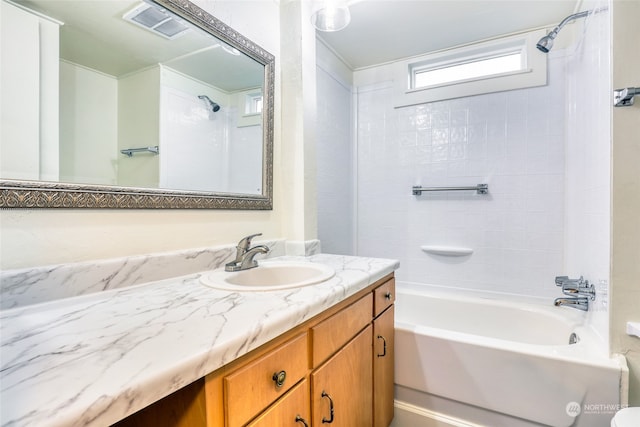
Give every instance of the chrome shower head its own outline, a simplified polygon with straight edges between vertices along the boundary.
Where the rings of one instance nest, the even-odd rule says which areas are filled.
[[[206,102],[213,112],[216,112],[220,110],[220,105],[211,100],[208,96],[204,95],[199,95],[198,98],[204,100]]]
[[[553,31],[547,35],[541,38],[536,45],[537,49],[545,53],[548,53],[551,49],[553,45],[554,40],[557,34],[555,30]]]
[[[607,7],[603,7],[597,9],[584,11],[573,14],[569,16],[562,20],[560,24],[553,29],[549,34],[541,38],[536,45],[539,50],[547,54],[551,49],[553,45],[554,40],[559,32],[567,23],[576,19],[582,18],[587,16],[593,13],[597,13],[607,9]]]

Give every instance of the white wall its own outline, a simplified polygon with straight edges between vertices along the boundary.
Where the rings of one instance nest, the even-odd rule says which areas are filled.
[[[2,143],[2,151],[0,157],[0,177],[13,179],[58,180],[58,55],[59,25],[42,16],[37,16],[23,9],[3,1],[0,6],[1,56],[0,86],[2,90],[0,109],[1,120],[0,139]]]
[[[309,17],[311,13],[312,2],[301,2],[297,0],[281,0],[281,26],[283,33],[281,40],[282,85],[281,89],[282,115],[283,124],[282,131],[282,153],[288,158],[280,170],[282,177],[282,191],[289,196],[283,205],[285,220],[285,232],[294,240],[309,240],[317,238],[316,161],[316,120],[317,116],[316,91],[316,52],[315,29],[311,24]]]
[[[640,120],[640,100],[636,97],[634,107],[612,108],[612,138],[613,142],[612,163],[612,224],[611,241],[612,265],[611,272],[610,331],[611,351],[625,355],[630,369],[629,382],[629,405],[640,406],[640,339],[626,334],[625,330],[626,322],[631,321],[640,322],[640,223],[638,214],[640,210],[640,175],[638,167],[640,163],[640,140],[638,132],[638,124]],[[612,80],[614,89],[640,85],[640,59],[637,42],[640,38],[640,29],[637,18],[640,14],[640,1],[612,0],[612,35],[613,43]]]
[[[340,63],[337,57],[319,41],[317,45],[317,134],[316,152],[317,160],[317,198],[318,220],[318,237],[322,243],[323,252],[339,254],[355,254],[354,230],[355,167],[352,139],[352,91],[350,79],[350,71],[346,73],[344,64]]]
[[[401,267],[397,274],[399,280],[445,286],[550,298],[559,296],[553,278],[563,272],[564,221],[564,59],[557,52],[549,57],[549,86],[470,97],[395,109],[390,105],[394,87],[385,77],[385,66],[356,73],[354,80],[358,83],[358,207],[358,254],[400,258]],[[433,186],[475,185],[488,182],[490,195],[484,197],[471,192],[425,193],[421,196],[412,196],[412,185]],[[474,251],[471,256],[453,258],[427,254],[420,250],[421,245],[468,247]]]
[[[228,192],[228,140],[227,136],[229,95],[219,89],[175,71],[169,67],[161,66],[161,75],[158,89],[160,93],[160,133],[159,137],[160,151],[158,158],[160,163],[159,184],[160,188]],[[197,97],[204,94],[222,107],[218,112],[213,112],[206,102]]]
[[[225,192],[228,188],[227,178],[227,165],[226,110],[222,109],[215,113],[201,100],[195,96],[163,85],[161,89],[160,152],[159,156],[160,166],[160,179],[159,184],[160,188]]]
[[[72,182],[88,184],[101,184],[112,185],[117,183],[118,93],[118,82],[116,78],[66,61],[60,61],[60,181],[65,182]]]
[[[159,182],[159,160],[158,156],[151,154],[134,155],[130,157],[121,154],[120,150],[125,149],[155,146],[160,144],[160,67],[153,67],[118,78],[118,153],[117,184],[123,186],[158,188]]]
[[[231,106],[226,113],[228,125],[228,134],[227,138],[229,142],[228,153],[228,175],[229,191],[252,194],[261,194],[263,185],[261,174],[263,167],[262,132],[263,128],[261,120],[257,120],[259,125],[245,125],[256,119],[242,120],[243,109],[239,106]]]

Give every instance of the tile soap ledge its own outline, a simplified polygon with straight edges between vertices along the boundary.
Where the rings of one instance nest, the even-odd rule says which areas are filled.
[[[474,252],[472,248],[462,247],[445,246],[439,245],[424,245],[420,247],[422,251],[430,254],[455,257],[466,256],[470,255]]]

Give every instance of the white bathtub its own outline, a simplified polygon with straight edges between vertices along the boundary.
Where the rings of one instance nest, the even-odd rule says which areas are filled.
[[[395,345],[396,351],[395,381],[396,385],[396,427],[441,426],[537,426],[541,425],[593,427],[608,426],[615,410],[627,401],[620,387],[628,373],[623,357],[610,358],[604,355],[590,329],[583,326],[584,312],[568,308],[525,303],[430,292],[399,283],[397,288]],[[579,343],[569,345],[571,333],[578,334]]]

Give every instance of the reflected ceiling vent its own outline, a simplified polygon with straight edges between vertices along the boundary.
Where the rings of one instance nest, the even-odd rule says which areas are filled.
[[[183,35],[189,30],[188,26],[164,10],[145,3],[142,3],[123,15],[123,19],[148,30],[163,37],[171,40],[179,37]]]

